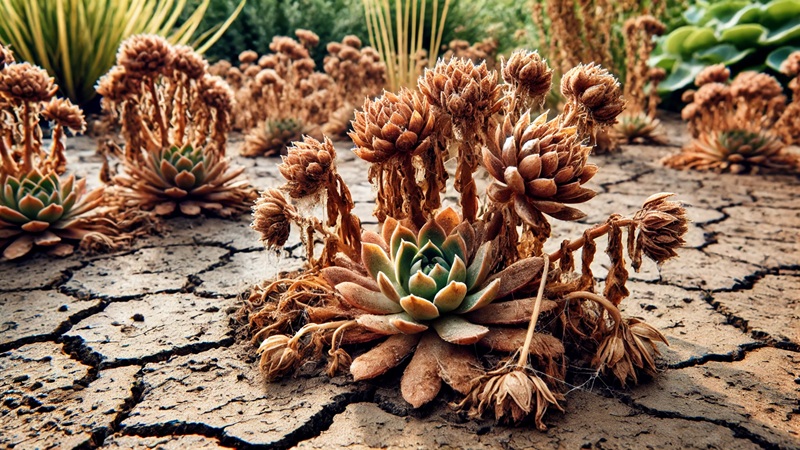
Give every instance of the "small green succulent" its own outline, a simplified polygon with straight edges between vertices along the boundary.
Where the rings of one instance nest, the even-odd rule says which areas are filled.
[[[169,184],[185,191],[189,191],[205,183],[206,175],[206,156],[200,148],[194,148],[190,145],[180,148],[173,146],[163,151],[160,156],[155,153],[150,153],[150,164],[153,171],[159,174],[163,181]]]
[[[521,261],[497,274],[490,276],[495,264],[491,240],[482,241],[471,224],[461,221],[461,217],[453,210],[448,208],[429,221],[417,233],[393,219],[386,220],[380,236],[374,233],[365,233],[362,244],[362,262],[369,278],[356,275],[343,277],[341,268],[324,268],[322,272],[349,304],[368,313],[358,317],[358,323],[372,331],[384,334],[412,334],[422,332],[432,326],[443,340],[456,344],[474,344],[489,332],[489,328],[469,322],[462,315],[481,309],[496,299],[507,295],[528,282],[539,273],[543,264],[540,257]]]
[[[97,207],[102,200],[103,189],[97,189],[84,196],[85,190],[85,180],[81,179],[76,183],[73,175],[62,181],[55,172],[43,174],[38,170],[33,170],[19,177],[6,176],[0,184],[0,248],[6,247],[3,256],[10,259],[21,257],[30,251],[34,245],[51,246],[61,243],[62,238],[79,239],[86,233],[82,231],[83,222],[78,220],[80,216]]]

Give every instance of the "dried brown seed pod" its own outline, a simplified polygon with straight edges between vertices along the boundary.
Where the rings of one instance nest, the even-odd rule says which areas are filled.
[[[519,50],[514,52],[502,66],[502,75],[505,82],[514,87],[517,93],[525,97],[529,97],[534,99],[534,103],[541,103],[550,90],[552,82],[552,76],[553,72],[536,51],[532,52],[524,50]]]
[[[728,82],[730,78],[730,70],[723,64],[717,64],[706,67],[695,77],[695,84],[699,87],[709,83],[720,83],[724,84]]]
[[[13,53],[9,48],[1,44],[0,45],[0,68],[4,67],[15,62],[15,58],[14,58]]]
[[[279,249],[285,244],[289,236],[290,230],[290,218],[296,214],[293,207],[286,200],[283,193],[277,189],[268,189],[262,193],[253,207],[253,221],[250,226],[261,235],[260,240],[267,248]]]
[[[617,116],[624,110],[625,105],[619,83],[614,76],[599,66],[591,63],[587,65],[580,64],[563,75],[561,83],[561,93],[569,101],[574,103],[587,114],[591,122],[602,126],[614,124]]]
[[[668,200],[674,193],[657,193],[645,200],[642,207],[634,216],[634,220],[638,222],[638,234],[632,264],[636,271],[641,265],[641,257],[642,253],[659,264],[677,255],[675,250],[685,244],[683,237],[688,230],[688,219],[686,212],[681,203]]]
[[[418,82],[420,92],[424,95],[430,104],[442,110],[451,116],[455,122],[464,125],[479,123],[499,109],[501,105],[500,101],[501,89],[497,82],[497,72],[487,70],[485,62],[478,65],[467,59],[454,58],[446,62],[440,62],[432,69],[426,69]]]
[[[54,83],[54,79],[48,75],[45,70],[27,63],[20,63],[7,66],[0,74],[0,93],[6,97],[13,100],[31,102],[39,102],[48,101],[56,92],[58,88]]]
[[[487,192],[492,201],[502,204],[512,202],[514,209],[523,220],[532,226],[536,226],[536,210],[561,220],[578,220],[586,215],[580,211],[566,205],[586,202],[597,194],[592,190],[582,187],[597,172],[597,167],[586,163],[592,148],[584,146],[574,127],[561,128],[556,120],[547,122],[546,112],[531,122],[529,114],[525,114],[513,127],[508,118],[497,129],[493,138],[483,150],[483,164],[494,179]]]
[[[171,46],[168,41],[162,37],[154,35],[136,35],[129,38],[122,43],[117,55],[117,65],[122,66],[130,76],[138,77],[151,76],[165,73],[170,70],[174,54]]]
[[[797,76],[800,71],[800,51],[795,51],[790,54],[781,64],[780,69],[781,73],[791,77]]]
[[[68,128],[76,132],[84,132],[86,123],[83,112],[79,107],[73,104],[67,99],[52,99],[43,110],[42,115],[49,120],[55,122],[63,127]]]
[[[730,86],[732,96],[741,98],[747,101],[757,99],[763,99],[768,100],[782,96],[783,90],[779,82],[773,77],[767,74],[750,71],[744,71],[735,77]]]
[[[362,44],[361,40],[356,36],[354,35],[348,35],[343,38],[342,43],[343,45],[359,49],[361,48]]]
[[[240,53],[238,58],[239,58],[240,63],[245,64],[250,64],[258,60],[258,55],[255,51],[247,50]]]
[[[320,40],[318,35],[313,32],[309,30],[303,29],[296,29],[295,34],[302,44],[308,48],[315,47],[318,45]]]
[[[355,118],[352,122],[353,131],[348,134],[356,145],[354,151],[360,158],[373,163],[380,163],[400,154],[417,155],[428,149],[432,144],[435,117],[425,98],[416,92],[403,88],[397,95],[387,92],[375,100],[366,100],[362,111],[356,112]]]
[[[287,181],[286,185],[289,195],[293,198],[301,198],[318,193],[329,181],[332,174],[332,169],[336,156],[335,148],[329,138],[325,138],[322,143],[310,136],[305,136],[303,142],[295,142],[288,150],[288,154],[282,158],[283,162],[278,167],[281,173]]]
[[[175,47],[174,53],[173,66],[174,70],[184,73],[188,78],[196,80],[201,78],[205,73],[208,67],[208,64],[206,60],[189,46],[180,45]]]
[[[221,77],[206,74],[201,78],[199,86],[199,93],[205,104],[219,112],[230,113],[233,103],[233,92],[225,81]]]
[[[700,108],[710,108],[725,104],[732,100],[732,96],[730,87],[724,84],[716,82],[711,82],[702,85],[694,94],[694,103]]]

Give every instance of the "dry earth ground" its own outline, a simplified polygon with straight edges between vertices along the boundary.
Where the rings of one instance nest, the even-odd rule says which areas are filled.
[[[486,421],[468,421],[448,407],[452,392],[419,411],[410,410],[395,389],[398,372],[371,383],[352,383],[345,377],[301,376],[266,386],[258,372],[250,344],[236,341],[231,319],[248,287],[283,270],[300,267],[302,250],[294,237],[282,259],[267,255],[248,226],[249,216],[234,220],[173,218],[165,235],[138,240],[133,248],[120,253],[55,259],[39,256],[16,262],[0,262],[0,445],[10,448],[326,448],[337,447],[360,448],[800,448],[800,179],[790,176],[731,176],[672,171],[661,166],[657,160],[677,148],[636,146],[614,155],[593,157],[601,169],[592,184],[601,193],[583,208],[590,216],[581,223],[555,222],[551,246],[614,213],[632,214],[646,197],[657,191],[676,192],[688,205],[693,223],[680,258],[659,268],[648,264],[630,282],[631,297],[624,303],[627,314],[641,317],[663,330],[672,345],[662,348],[662,372],[654,380],[629,390],[612,388],[586,373],[574,380],[563,413],[549,411],[545,434],[530,427],[508,428]],[[341,150],[340,172],[350,183],[360,217],[371,218],[373,191],[365,179],[366,165]],[[95,181],[100,165],[91,140],[72,139],[71,168]],[[237,160],[260,189],[281,184],[274,159]],[[682,125],[672,122],[669,128],[673,146],[686,139]],[[595,273],[602,277],[608,260],[598,251]]]

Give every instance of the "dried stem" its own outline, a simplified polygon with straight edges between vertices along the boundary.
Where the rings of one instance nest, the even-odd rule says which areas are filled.
[[[518,367],[523,368],[526,366],[527,360],[535,329],[539,317],[545,285],[546,285],[550,261],[549,255],[543,253],[544,265],[542,271],[541,279],[534,305],[534,309],[532,314],[531,319],[527,332],[525,341],[520,355],[517,364]]]
[[[594,293],[586,291],[577,291],[568,294],[563,297],[564,300],[569,301],[577,299],[584,299],[593,301],[603,307],[609,314],[615,323],[615,328],[620,326],[622,322],[622,315],[618,308],[610,301],[604,297]]]
[[[580,249],[584,244],[587,238],[594,240],[608,233],[612,225],[615,225],[621,227],[628,226],[638,223],[632,219],[618,219],[597,225],[589,229],[579,238],[573,241],[569,241],[567,245],[562,245],[561,248],[551,255],[552,260],[562,259],[565,249],[571,252]]]

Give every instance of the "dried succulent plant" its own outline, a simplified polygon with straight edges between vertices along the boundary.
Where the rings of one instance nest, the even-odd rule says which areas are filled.
[[[117,187],[126,207],[152,210],[158,215],[168,215],[179,209],[184,215],[198,215],[203,210],[226,216],[247,210],[257,194],[241,176],[244,168],[230,168],[225,154],[233,104],[232,92],[223,79],[207,74],[207,62],[188,47],[173,47],[161,37],[141,35],[127,39],[121,46],[116,66],[101,80],[98,90],[103,97],[104,110],[120,116],[125,143],[123,162],[124,172],[113,177],[111,181]]]
[[[796,131],[792,131],[797,110],[796,99],[787,107],[782,88],[776,79],[766,74],[753,72],[742,72],[733,81],[729,80],[730,71],[721,64],[705,68],[696,78],[697,90],[684,93],[683,99],[688,103],[682,111],[682,118],[687,121],[692,140],[679,153],[665,158],[664,163],[672,168],[705,170],[736,173],[773,172],[797,172],[800,168],[800,157],[785,151],[786,144],[793,142]]]
[[[308,270],[258,286],[251,295],[248,313],[263,370],[269,380],[288,374],[308,361],[322,359],[327,348],[329,374],[348,369],[357,381],[381,376],[410,356],[399,385],[404,398],[416,408],[436,398],[444,382],[465,396],[459,407],[476,416],[491,412],[497,420],[518,424],[529,419],[542,430],[547,409],[561,407],[568,360],[614,378],[621,384],[638,381],[641,374],[655,372],[656,343],[667,341],[656,329],[637,319],[623,317],[618,305],[628,296],[625,251],[637,271],[644,255],[660,263],[676,255],[688,227],[684,208],[667,194],[653,195],[631,219],[614,214],[549,256],[541,250],[550,233],[548,217],[572,221],[585,216],[572,205],[589,201],[596,193],[582,186],[598,171],[589,161],[590,143],[599,127],[611,124],[622,110],[621,89],[614,78],[595,65],[580,66],[565,76],[562,86],[569,103],[564,112],[548,122],[545,114],[533,119],[526,108],[540,106],[551,82],[551,69],[533,52],[517,52],[503,66],[503,85],[498,82],[499,74],[466,60],[441,61],[419,79],[420,94],[406,89],[367,101],[353,122],[354,153],[371,164],[369,179],[379,188],[375,214],[382,224],[380,233],[359,230],[343,180],[335,174],[335,152],[331,142],[307,138],[290,149],[280,168],[287,181],[282,191],[266,191],[255,207],[253,227],[267,246],[278,250],[285,244],[289,223],[300,226],[310,265]],[[606,235],[611,263],[602,293],[597,293],[591,266],[598,238]],[[444,163],[453,148],[456,152],[456,184],[462,211],[442,206],[441,194],[446,191]],[[291,202],[326,199],[327,222],[299,212]],[[486,192],[479,192],[472,174],[482,166],[491,179]],[[349,345],[358,344],[367,351],[352,358]],[[581,271],[576,273],[574,252],[581,250]]]
[[[103,187],[88,191],[85,178],[76,181],[73,175],[61,176],[66,171],[65,140],[66,131],[82,132],[85,127],[83,112],[68,100],[53,98],[58,88],[45,70],[26,63],[15,63],[12,52],[0,44],[0,133],[3,137],[0,141],[0,245],[5,259],[16,259],[29,253],[35,246],[49,249],[51,254],[62,256],[72,253],[76,243],[88,247],[106,246],[113,247],[122,239],[107,208],[100,208],[105,200]],[[41,119],[52,122],[52,142],[47,149],[42,141]]]

